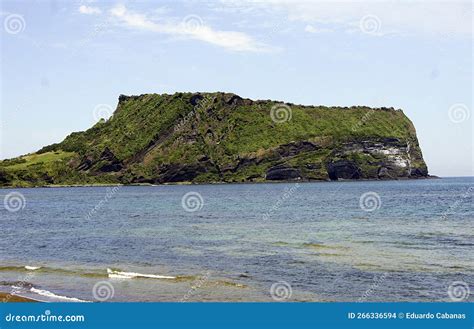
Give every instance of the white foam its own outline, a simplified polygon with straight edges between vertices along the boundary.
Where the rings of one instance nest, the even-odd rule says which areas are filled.
[[[28,270],[37,270],[41,268],[41,266],[25,266],[25,269]]]
[[[125,279],[140,278],[145,278],[166,279],[174,279],[177,277],[172,276],[168,276],[149,274],[144,274],[133,272],[124,272],[112,270],[108,268],[107,271],[109,278]]]
[[[76,298],[57,295],[49,291],[40,289],[32,288],[31,287],[30,291],[39,295],[51,298],[68,301],[73,302],[87,302],[87,301]]]

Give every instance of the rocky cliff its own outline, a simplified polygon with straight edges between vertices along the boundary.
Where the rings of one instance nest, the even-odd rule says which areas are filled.
[[[200,183],[285,181],[292,180],[310,181],[315,180],[424,178],[429,174],[419,146],[414,126],[401,110],[390,108],[305,106],[266,100],[253,101],[228,93],[177,93],[172,95],[149,94],[137,96],[120,96],[117,108],[110,120],[102,120],[86,131],[73,133],[60,143],[47,146],[35,153],[0,162],[0,186],[34,186],[58,184],[116,184],[152,183],[156,184],[186,182]]]

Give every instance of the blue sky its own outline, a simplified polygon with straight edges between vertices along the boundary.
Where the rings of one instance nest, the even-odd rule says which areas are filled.
[[[60,141],[71,132],[88,129],[100,115],[106,115],[116,106],[119,94],[172,93],[179,91],[224,91],[255,99],[272,99],[304,104],[390,106],[403,109],[416,126],[421,146],[431,174],[443,176],[460,176],[473,175],[472,52],[472,2],[414,2],[396,1],[392,2],[254,1],[79,1],[1,1],[1,147],[0,158],[8,158],[35,151],[45,145]]]

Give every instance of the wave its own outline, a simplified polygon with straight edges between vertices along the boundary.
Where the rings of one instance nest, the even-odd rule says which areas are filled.
[[[107,268],[108,277],[111,278],[123,279],[144,278],[165,279],[176,279],[176,277],[174,276],[169,276],[150,274],[144,274],[133,272],[125,272],[114,270]]]
[[[68,301],[73,302],[87,302],[89,301],[78,299],[79,298],[70,297],[59,295],[57,295],[49,291],[45,290],[39,289],[33,287],[29,290],[32,292],[45,297],[52,298],[60,300]]]
[[[48,273],[66,275],[71,275],[85,277],[96,278],[107,277],[107,274],[102,270],[80,269],[50,268],[52,267],[34,266],[27,265],[25,266],[0,266],[0,271],[13,271],[18,272],[35,271],[39,271],[42,273]]]
[[[22,271],[26,270],[25,266],[0,266],[0,271]]]
[[[9,281],[2,281],[0,284],[2,286],[9,286],[8,293],[12,295],[22,296],[39,301],[43,301],[39,299],[31,298],[27,293],[31,293],[52,299],[55,301],[80,302],[87,302],[89,301],[79,299],[77,298],[58,295],[52,292],[45,290],[37,288],[37,286],[29,282],[17,281],[7,282]]]
[[[23,267],[27,270],[37,270],[41,268],[41,266],[27,266],[29,265]]]
[[[338,249],[345,250],[349,249],[349,247],[341,245],[327,245],[327,244],[308,242],[310,243],[303,243],[300,245],[304,248],[317,249]]]
[[[74,269],[52,268],[48,267],[25,265],[27,266],[0,266],[0,271],[14,271],[18,272],[33,271],[41,271],[41,273],[47,273],[65,275],[69,275],[85,277],[92,278],[100,278],[105,277],[119,279],[147,278],[152,279],[169,279],[173,280],[182,279],[184,280],[188,278],[184,277],[180,277],[164,275],[150,274],[146,274],[135,272],[128,272],[107,268],[105,274],[103,270],[78,269]]]

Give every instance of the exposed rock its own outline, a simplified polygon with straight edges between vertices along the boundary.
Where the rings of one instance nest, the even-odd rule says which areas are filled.
[[[346,179],[357,179],[361,178],[361,172],[359,167],[353,162],[345,160],[341,160],[337,161],[328,163],[327,167],[328,175],[331,180]]]
[[[3,184],[8,182],[9,180],[7,176],[7,174],[4,170],[0,170],[0,183],[4,183]]]
[[[106,147],[100,156],[99,161],[103,163],[97,170],[101,172],[115,172],[120,171],[123,167],[122,163],[117,158],[108,147]]]
[[[299,170],[289,167],[281,165],[270,168],[270,169],[267,170],[265,179],[270,180],[289,180],[300,179],[301,177]]]
[[[81,171],[85,171],[91,168],[93,164],[93,160],[92,156],[86,156],[84,157],[83,157],[80,163],[77,167],[77,169]]]
[[[393,177],[390,173],[389,169],[385,167],[380,167],[378,170],[377,177],[380,179],[393,179]]]
[[[91,170],[94,172],[116,172],[120,171],[124,166],[107,146],[100,155],[98,160],[94,160],[93,156],[85,156],[81,161],[77,169],[83,171]]]
[[[426,167],[422,168],[412,168],[410,172],[410,176],[415,177],[427,177],[428,175],[428,171]]]
[[[229,105],[239,105],[243,104],[243,100],[240,96],[233,94],[226,94],[224,97],[224,101]]]
[[[163,166],[158,169],[159,175],[157,181],[158,183],[175,182],[182,182],[191,181],[200,174],[209,171],[206,165],[202,163],[198,164],[189,164],[181,165],[175,164],[167,165]]]
[[[131,95],[129,96],[121,94],[120,96],[119,94],[119,103],[129,100],[134,100],[138,99],[144,95]]]
[[[53,176],[52,178],[50,175],[49,175],[45,173],[42,175],[42,179],[49,184],[53,184],[54,182]]]
[[[340,178],[349,179],[347,176],[353,176],[351,179],[394,179],[406,177],[418,177],[427,176],[427,170],[425,165],[411,146],[411,142],[407,141],[402,141],[396,138],[382,138],[358,141],[354,141],[342,144],[339,148],[334,151],[328,165],[328,173],[331,179],[335,179]]]
[[[200,94],[196,94],[194,95],[190,98],[190,102],[193,106],[197,106],[199,103],[204,97]]]
[[[298,142],[293,142],[288,144],[282,145],[277,149],[278,154],[282,157],[285,157],[294,156],[303,152],[307,152],[316,150],[318,148],[315,144],[308,141],[300,141]]]
[[[305,165],[306,169],[313,170],[317,170],[321,169],[322,166],[321,163],[309,163]]]
[[[39,186],[43,184],[100,183],[120,182],[126,184],[134,182],[158,183],[177,182],[225,182],[305,180],[372,179],[420,178],[429,176],[412,122],[400,111],[389,108],[307,106],[269,100],[252,101],[231,93],[197,93],[153,94],[130,96],[120,95],[119,104],[112,119],[92,127],[86,131],[72,133],[62,142],[45,147],[36,154],[46,161],[38,161],[38,157],[25,156],[1,162],[0,185]],[[274,104],[285,104],[291,107],[293,117],[282,126],[272,121],[270,113]],[[43,155],[50,152],[51,156]]]
[[[208,156],[206,155],[201,155],[203,156],[200,156],[196,159],[200,162],[206,162],[210,160]]]

